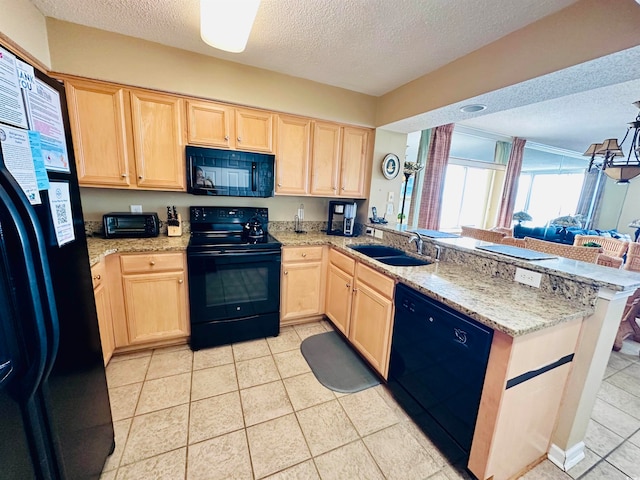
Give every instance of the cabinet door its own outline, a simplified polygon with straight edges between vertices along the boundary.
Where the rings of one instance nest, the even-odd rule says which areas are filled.
[[[353,198],[364,197],[364,182],[368,155],[369,137],[369,130],[349,127],[344,127],[343,132],[340,178],[340,189],[339,196]]]
[[[125,113],[125,91],[117,86],[75,80],[66,82],[66,91],[72,136],[79,183],[82,186],[127,188],[130,184],[130,178]]]
[[[274,115],[269,112],[247,109],[235,109],[236,145],[238,150],[246,150],[271,153],[273,150],[273,119]]]
[[[171,190],[185,190],[186,168],[185,168],[182,120],[183,101],[176,97],[135,90],[131,92],[131,105],[137,186],[141,188]]]
[[[334,265],[329,263],[327,278],[325,313],[335,326],[347,337],[350,326],[350,322],[352,299],[352,291],[353,277],[349,275]]]
[[[187,337],[189,333],[186,304],[186,292],[183,272],[168,272],[164,273],[123,275],[124,297],[129,339],[129,343],[134,344],[176,338]]]
[[[297,263],[283,264],[283,272],[281,284],[281,324],[286,324],[287,321],[293,320],[299,318],[322,314],[322,297],[323,289],[322,262],[306,262],[302,263]]]
[[[276,184],[275,193],[282,194],[304,195],[308,193],[308,183],[310,148],[311,121],[303,118],[280,115],[278,116],[277,135],[276,162],[275,166],[276,174]]]
[[[232,125],[233,109],[224,105],[211,102],[205,102],[188,100],[187,105],[188,129],[188,142],[191,144],[204,145],[222,148],[233,148],[235,145],[231,130]]]
[[[91,268],[92,281],[94,289],[94,295],[103,357],[104,365],[106,366],[113,354],[115,347],[115,343],[112,320],[112,313],[107,280],[106,275],[105,261],[103,260]]]
[[[342,127],[335,124],[320,122],[314,122],[313,135],[313,144],[311,166],[311,183],[310,192],[313,195],[324,196],[336,196],[338,193],[338,181],[342,132]]]
[[[352,318],[348,337],[352,343],[377,371],[386,379],[387,375],[391,333],[393,306],[392,301],[386,298],[365,284],[356,281],[356,288],[353,301]]]

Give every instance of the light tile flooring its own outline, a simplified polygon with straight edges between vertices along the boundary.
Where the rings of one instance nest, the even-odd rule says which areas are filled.
[[[315,378],[300,352],[300,344],[303,338],[332,329],[326,321],[281,329],[280,336],[192,352],[186,345],[114,357],[106,369],[116,437],[116,450],[106,461],[101,480],[146,479],[333,479],[415,479],[448,480],[471,478],[460,465],[450,465],[439,451],[405,414],[381,385],[354,394],[344,395],[326,389]],[[566,474],[546,460],[528,474],[523,479],[609,479],[640,478],[640,362],[635,344],[626,343],[623,352],[613,353],[586,438],[587,458]]]

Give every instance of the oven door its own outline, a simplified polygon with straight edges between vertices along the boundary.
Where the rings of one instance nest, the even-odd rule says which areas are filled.
[[[191,324],[214,322],[279,312],[281,251],[248,251],[218,252],[214,251],[202,252],[188,252],[188,261]]]

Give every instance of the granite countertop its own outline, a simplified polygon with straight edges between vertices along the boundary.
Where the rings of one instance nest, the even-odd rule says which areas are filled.
[[[371,237],[358,237],[354,238],[330,236],[320,233],[297,234],[288,232],[274,232],[273,235],[286,246],[297,246],[330,244],[346,254],[387,275],[467,315],[485,325],[514,337],[523,335],[591,314],[595,310],[576,301],[568,300],[560,295],[532,288],[507,279],[480,275],[463,265],[450,262],[435,262],[429,265],[412,267],[397,267],[385,265],[350,248],[349,245],[368,243],[385,243]]]
[[[385,265],[350,248],[350,245],[369,243],[385,244],[372,237],[364,236],[352,238],[327,235],[323,233],[298,234],[286,231],[270,233],[285,246],[330,245],[376,270],[429,296],[494,329],[514,337],[534,332],[560,323],[591,314],[594,309],[577,302],[568,300],[561,295],[534,289],[506,279],[477,274],[464,265],[451,262],[435,262],[429,265],[413,267],[397,267]],[[99,262],[103,256],[115,253],[136,253],[186,250],[189,240],[188,234],[180,237],[161,236],[141,239],[107,239],[96,237],[87,237],[91,266]]]
[[[189,235],[183,235],[179,237],[160,236],[151,238],[115,239],[107,239],[100,237],[87,237],[87,241],[90,264],[92,267],[96,264],[106,255],[117,253],[135,253],[173,251],[185,251],[189,242]]]

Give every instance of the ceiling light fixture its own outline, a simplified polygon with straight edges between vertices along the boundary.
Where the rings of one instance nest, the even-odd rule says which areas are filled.
[[[200,0],[201,37],[204,42],[215,48],[234,53],[244,52],[261,0]]]
[[[634,121],[630,123],[622,142],[618,143],[617,138],[607,139],[600,143],[591,144],[583,155],[591,157],[588,170],[589,172],[593,166],[600,169],[608,176],[617,181],[618,184],[628,184],[630,179],[634,178],[640,174],[640,111]],[[625,156],[622,147],[632,131],[629,153]],[[640,109],[640,100],[632,103]],[[596,157],[602,157],[602,163],[596,163]]]
[[[484,110],[488,107],[487,106],[482,104],[469,104],[471,105],[466,105],[460,108],[460,111],[466,113],[472,113],[479,112]]]

